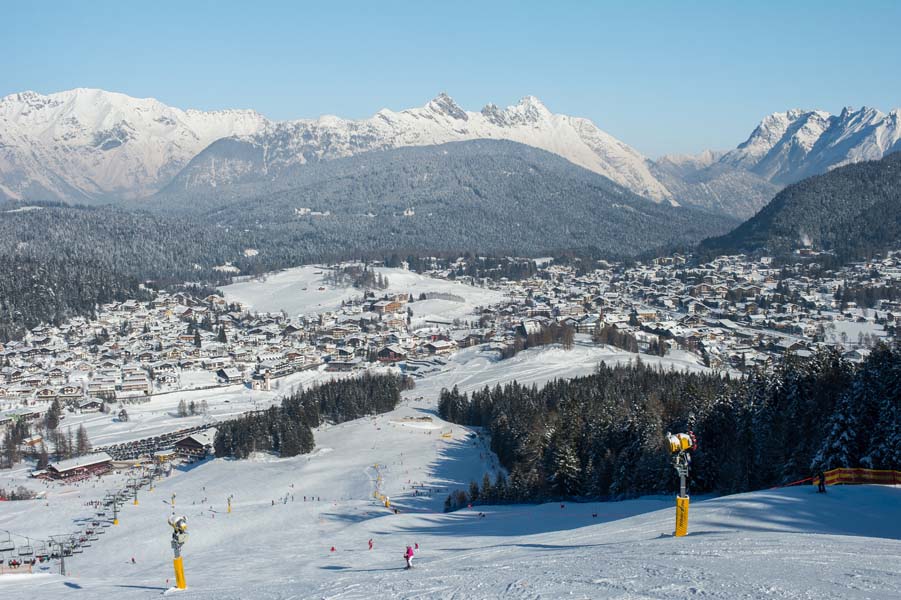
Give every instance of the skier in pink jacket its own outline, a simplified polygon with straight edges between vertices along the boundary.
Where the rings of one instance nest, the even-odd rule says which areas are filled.
[[[404,556],[406,563],[406,569],[410,569],[413,567],[412,562],[414,556],[414,552],[412,547],[408,545],[404,554]]]

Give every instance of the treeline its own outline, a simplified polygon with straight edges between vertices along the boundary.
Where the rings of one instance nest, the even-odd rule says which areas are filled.
[[[574,345],[575,331],[572,327],[552,322],[548,324],[542,324],[537,331],[530,331],[526,325],[521,326],[520,330],[514,339],[512,344],[508,344],[501,352],[501,359],[507,359],[516,356],[519,352],[531,348],[558,343],[566,350],[572,349]]]
[[[22,337],[25,331],[42,323],[58,325],[74,316],[94,316],[100,304],[128,299],[149,300],[154,292],[150,289],[197,279],[216,285],[227,280],[226,275],[213,269],[236,256],[246,247],[240,239],[213,228],[193,225],[185,220],[170,219],[109,208],[96,208],[48,206],[24,212],[0,213],[0,341]]]
[[[57,461],[63,460],[91,453],[92,446],[83,423],[74,432],[70,426],[65,432],[60,426],[62,407],[55,398],[41,422],[33,424],[23,420],[17,420],[5,429],[0,447],[0,468],[11,468],[23,458],[28,457],[35,459],[38,468],[45,468],[52,458]],[[37,444],[26,445],[27,440],[39,434],[41,439]],[[52,456],[48,447],[48,443],[53,447]]]
[[[0,501],[17,501],[34,499],[37,495],[37,493],[21,485],[17,487],[8,489],[0,488]]]
[[[218,428],[214,446],[217,456],[228,456],[241,459],[246,458],[254,452],[274,452],[285,458],[313,451],[315,445],[312,429],[324,423],[340,423],[369,415],[378,414],[393,410],[399,402],[401,391],[412,386],[412,381],[405,377],[393,375],[373,375],[368,373],[356,378],[330,381],[306,390],[301,389],[284,398],[280,406],[274,406],[267,410],[249,414],[234,420],[222,423]]]
[[[639,353],[638,340],[627,331],[620,331],[614,326],[605,324],[605,325],[596,327],[592,334],[593,343],[609,345],[634,353]]]
[[[852,284],[845,286],[839,286],[834,295],[835,300],[839,303],[841,309],[843,310],[847,308],[849,302],[855,302],[858,307],[867,308],[875,308],[883,300],[894,302],[901,300],[901,284],[895,281],[893,281],[885,285],[878,285]]]
[[[817,469],[842,466],[901,469],[901,350],[881,345],[858,367],[842,359],[839,353],[829,348],[806,360],[789,355],[770,374],[755,373],[742,380],[710,374],[667,371],[638,363],[625,366],[599,366],[595,374],[577,379],[553,381],[541,388],[513,383],[468,394],[442,390],[438,414],[452,422],[485,428],[491,434],[491,446],[509,475],[452,493],[446,506],[450,511],[468,503],[538,502],[556,499],[610,499],[674,491],[677,483],[663,440],[666,432],[695,431],[701,447],[693,454],[690,486],[693,492],[741,492],[804,479]]]
[[[385,290],[389,287],[389,281],[387,277],[376,271],[364,265],[352,265],[348,266],[339,266],[326,272],[323,278],[324,283],[334,286],[351,285],[356,288]]]
[[[633,335],[627,331],[620,331],[614,326],[606,324],[602,325],[598,325],[592,333],[592,339],[594,343],[609,345],[634,353],[638,353],[640,349],[638,339]],[[670,347],[669,343],[665,341],[656,333],[652,340],[648,343],[647,354],[658,356],[665,356]]]

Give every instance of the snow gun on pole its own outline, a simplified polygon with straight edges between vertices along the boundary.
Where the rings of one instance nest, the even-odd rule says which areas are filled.
[[[174,566],[177,589],[186,589],[186,583],[184,571],[183,558],[181,555],[181,549],[186,542],[188,537],[187,530],[187,520],[186,516],[181,516],[177,518],[170,517],[167,521],[173,530],[171,541],[171,545],[174,553],[174,558],[173,562]]]
[[[689,497],[686,491],[686,482],[688,477],[691,460],[690,451],[697,450],[697,443],[694,433],[690,431],[685,433],[672,434],[668,432],[666,436],[667,443],[672,459],[673,466],[680,478],[680,484],[679,493],[676,500],[676,520],[675,537],[687,536],[689,507]]]

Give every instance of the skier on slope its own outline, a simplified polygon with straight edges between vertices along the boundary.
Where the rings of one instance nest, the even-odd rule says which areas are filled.
[[[373,548],[373,540],[371,539],[369,539],[368,544],[369,550],[372,550]]]
[[[412,547],[408,545],[404,554],[404,558],[406,563],[405,569],[410,569],[413,567],[412,563],[414,555],[414,551]]]
[[[826,478],[824,472],[821,470],[817,473],[818,493],[826,493],[826,489],[825,485]]]

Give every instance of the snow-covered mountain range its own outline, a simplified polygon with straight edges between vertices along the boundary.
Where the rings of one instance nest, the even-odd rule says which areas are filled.
[[[746,141],[720,159],[720,163],[749,170],[774,183],[787,184],[849,163],[879,159],[887,154],[901,149],[901,109],[896,109],[886,114],[872,108],[864,107],[858,110],[846,108],[837,116],[818,110],[793,110],[773,114],[765,117]]]
[[[750,216],[784,185],[846,163],[877,158],[901,147],[901,110],[885,114],[873,109],[845,110],[837,117],[822,111],[793,110],[766,116],[746,141],[730,152],[706,152],[696,157],[666,156],[655,162],[600,129],[588,119],[552,113],[539,99],[529,96],[504,109],[489,103],[479,112],[465,111],[443,92],[422,107],[398,111],[383,109],[368,119],[350,120],[333,116],[289,121],[272,121],[251,110],[196,111],[175,109],[153,99],[140,99],[96,89],[78,89],[47,95],[25,92],[0,99],[0,197],[22,200],[102,201],[145,197],[169,185],[185,189],[218,187],[238,182],[275,179],[285,168],[378,150],[480,139],[508,140],[547,150],[655,201],[698,205],[740,216]]]
[[[316,161],[350,156],[369,151],[480,139],[496,139],[514,141],[555,153],[578,165],[602,175],[639,194],[658,201],[672,199],[671,193],[650,173],[648,160],[633,148],[604,132],[587,119],[553,114],[536,98],[528,96],[515,105],[504,109],[489,104],[479,112],[466,112],[443,92],[424,106],[397,112],[385,109],[370,118],[356,121],[326,115],[318,119],[269,123],[266,129],[237,139],[245,148],[245,152],[238,152],[235,143],[213,145],[193,161],[181,181],[186,186],[220,185],[242,177],[248,172],[272,175],[287,167]]]
[[[0,98],[0,194],[14,199],[83,201],[107,198],[131,198],[151,194],[177,174],[185,164],[212,142],[223,137],[252,134],[263,129],[269,121],[254,111],[234,110],[208,112],[173,108],[153,99],[136,99],[122,94],[93,89],[77,89],[44,96],[31,91]]]

